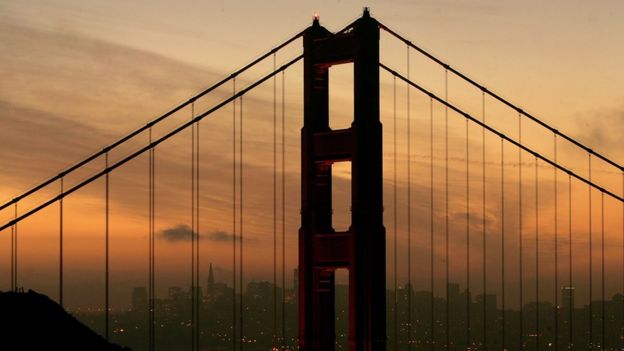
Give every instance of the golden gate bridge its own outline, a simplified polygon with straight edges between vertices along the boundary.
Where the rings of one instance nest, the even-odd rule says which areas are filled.
[[[247,201],[260,201],[246,176],[247,157],[245,117],[252,112],[243,99],[261,86],[272,86],[272,105],[262,107],[261,117],[272,123],[270,229],[272,236],[272,296],[264,302],[273,319],[264,332],[273,349],[329,350],[339,348],[354,350],[483,350],[593,349],[618,350],[624,348],[624,167],[499,95],[371,17],[367,9],[363,16],[333,34],[321,26],[317,17],[312,25],[183,103],[0,206],[0,233],[10,236],[10,280],[4,289],[19,290],[28,272],[21,268],[28,259],[19,251],[21,238],[29,234],[20,224],[54,206],[58,206],[58,227],[48,229],[58,233],[58,304],[65,305],[65,206],[70,196],[103,179],[103,325],[102,336],[114,340],[111,316],[110,239],[115,234],[110,225],[111,177],[141,157],[147,157],[147,233],[147,253],[146,350],[160,349],[158,341],[169,332],[159,324],[157,288],[158,149],[183,132],[190,132],[190,285],[188,316],[188,346],[193,350],[220,349],[207,344],[205,327],[213,316],[204,311],[205,298],[201,291],[201,228],[207,220],[202,185],[215,175],[203,172],[200,144],[209,143],[211,133],[224,133],[206,126],[221,110],[231,109],[231,171],[226,182],[230,184],[231,262],[230,314],[223,338],[231,350],[256,349],[246,316],[249,304],[244,291],[247,249],[254,242],[245,239],[250,220],[244,209]],[[301,195],[296,304],[298,331],[287,335],[286,256],[286,122],[301,125]],[[345,64],[353,65],[353,123],[347,128],[331,128],[330,68]],[[303,110],[287,120],[285,73],[303,66]],[[347,269],[348,332],[343,344],[338,338],[336,271]],[[349,165],[348,214],[335,213],[338,188],[332,171],[345,164]],[[396,64],[380,60],[379,40],[393,41],[405,47],[405,60]],[[417,59],[434,64],[441,73],[442,83],[436,88],[419,83],[418,76],[429,73],[414,69]],[[241,88],[236,78],[272,59],[272,70]],[[277,54],[303,41],[303,52],[277,65]],[[164,131],[156,129],[180,113],[190,116],[184,123]],[[468,99],[451,89],[451,82],[460,82],[473,98]],[[350,220],[347,230],[338,230],[334,222],[341,216]],[[211,107],[199,109],[201,99],[217,99]],[[89,175],[77,181],[67,181],[79,171]],[[453,280],[462,279],[466,290],[461,294]],[[58,187],[58,194],[39,201],[53,187]],[[133,150],[120,156],[114,153],[124,147]],[[474,302],[470,288],[481,293]],[[221,97],[229,84],[232,92]]]

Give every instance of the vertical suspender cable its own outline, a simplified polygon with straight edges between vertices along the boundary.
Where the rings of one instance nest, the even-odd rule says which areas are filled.
[[[568,173],[568,239],[569,243],[568,250],[569,250],[568,255],[569,262],[568,263],[569,267],[568,286],[569,289],[567,293],[571,294],[572,290],[573,278],[573,272],[572,261],[573,263],[572,248],[572,185],[571,180],[572,178],[570,173]],[[568,348],[571,348],[573,343],[573,309],[574,307],[572,298],[568,298],[569,302],[568,309],[568,325],[569,329],[568,342]]]
[[[559,288],[558,253],[559,250],[558,245],[558,184],[558,172],[556,167],[553,167],[554,179],[554,209],[555,207],[554,216],[554,259],[555,281],[554,295],[555,307],[555,338],[554,343],[555,347],[555,351],[558,351],[559,347],[559,307],[558,292]],[[553,133],[554,163],[558,165],[557,140],[557,134]]]
[[[592,235],[593,237],[592,228],[592,188],[590,183],[588,185],[588,200],[589,208],[588,206],[589,232],[589,299],[589,337],[590,349],[593,350],[594,349],[593,334],[593,268],[593,260]],[[588,162],[589,182],[591,183],[592,179],[592,164],[591,153],[588,153]]]
[[[524,350],[524,337],[523,326],[524,322],[523,313],[523,244],[523,220],[522,207],[523,203],[522,198],[522,150],[520,146],[518,149],[518,181],[519,187],[518,192],[519,204],[518,208],[519,216],[518,220],[519,244],[519,334],[520,350]],[[520,145],[522,145],[522,118],[520,113],[518,113],[518,140]]]
[[[243,321],[244,302],[243,297],[244,293],[243,286],[243,277],[244,273],[243,260],[243,250],[244,246],[243,227],[244,222],[243,219],[243,145],[243,96],[240,97],[239,126],[239,233],[240,237],[239,254],[239,265],[240,269],[239,282],[240,299],[239,310],[240,310],[239,327],[241,339],[240,350],[242,351],[244,344]]]
[[[506,349],[505,333],[506,315],[505,310],[506,306],[505,281],[505,185],[504,178],[505,174],[504,157],[504,141],[501,137],[500,141],[501,153],[501,303],[502,323],[501,327],[502,333],[501,337],[502,343],[502,350]]]
[[[15,221],[14,228],[13,253],[13,282],[14,290],[17,291],[18,287],[18,225],[17,220],[18,208],[18,204],[16,201],[14,208],[14,217]]]
[[[483,304],[482,308],[483,316],[483,344],[484,350],[487,350],[487,330],[486,326],[487,322],[486,308],[487,286],[486,256],[486,172],[486,154],[485,131],[485,126],[482,129],[482,240],[483,250],[482,254],[483,274]],[[483,120],[484,126],[486,121],[485,104],[485,92],[482,91],[482,108]]]
[[[431,351],[435,350],[435,338],[434,334],[435,330],[434,318],[435,310],[434,305],[435,301],[434,294],[434,181],[433,174],[434,176],[433,143],[433,98],[430,98],[430,288],[431,292],[430,309],[430,331],[429,340]]]
[[[469,120],[466,118],[466,146],[465,144],[466,152],[466,228],[466,298],[465,302],[466,306],[466,343],[465,348],[469,351],[471,347],[470,316],[471,311],[470,307],[471,303],[470,286],[470,175],[470,170],[469,163],[470,165],[469,148],[470,145],[469,140]]]
[[[148,350],[152,351],[152,335],[153,331],[152,316],[152,271],[151,269],[152,261],[151,257],[152,253],[152,204],[153,206],[152,199],[152,160],[152,150],[150,147],[148,154],[148,199],[148,269]],[[150,127],[149,132],[149,143],[151,146],[152,135],[152,131]]]
[[[237,145],[236,141],[237,137],[236,110],[236,100],[233,100],[232,105],[233,114],[232,115],[232,268],[232,283],[233,287],[232,292],[232,350],[236,351],[237,347],[237,301],[236,297],[237,291],[237,242],[237,219],[237,180],[236,182],[237,174],[236,158],[237,156]],[[233,83],[233,96],[236,92],[236,78],[234,77],[232,81]]]
[[[601,325],[601,349],[606,349],[605,340],[605,224],[604,201],[604,192],[601,192],[601,318],[602,316]]]
[[[109,329],[110,299],[110,290],[109,279],[110,275],[109,268],[109,242],[110,236],[109,238],[110,230],[109,232],[110,208],[110,179],[109,172],[107,171],[105,175],[105,336],[108,341],[109,337]],[[105,154],[105,168],[108,170],[109,160],[109,154],[107,151]]]
[[[149,232],[149,276],[148,280],[149,288],[149,302],[148,306],[149,322],[149,350],[153,351],[155,348],[155,291],[155,285],[154,281],[155,275],[154,265],[155,259],[154,255],[155,239],[155,163],[155,151],[152,146],[149,151]],[[150,127],[149,132],[149,144],[152,145],[152,130]]]
[[[539,350],[540,346],[540,339],[539,308],[539,293],[540,289],[539,280],[539,203],[538,170],[538,159],[535,155],[535,222],[535,248],[536,246],[535,255],[535,285],[536,307],[535,319],[536,341],[536,350]]]
[[[450,345],[450,304],[449,300],[450,296],[449,281],[449,262],[450,258],[449,253],[449,157],[448,134],[448,107],[445,103],[445,257],[446,261],[445,268],[446,297],[445,318],[445,349],[448,350]],[[448,69],[445,69],[445,102],[448,102]]]
[[[273,343],[273,349],[277,346],[278,342],[277,337],[277,77],[273,75],[273,327],[272,331]],[[273,57],[273,70],[276,71],[276,55],[274,52]]]
[[[412,322],[412,296],[413,288],[411,278],[411,127],[410,104],[410,85],[406,83],[407,107],[407,230],[408,238],[407,263],[408,287],[409,285],[407,300],[408,309],[407,312],[408,316],[407,320],[408,336],[408,350],[411,350],[412,340],[412,330],[411,326]],[[407,56],[407,79],[410,80],[410,50],[409,46],[406,46]]]
[[[622,292],[624,295],[624,202],[621,203],[622,211],[622,263]],[[622,194],[624,198],[624,172],[622,172]],[[622,304],[622,309],[621,314],[623,319],[624,317],[624,304]],[[622,342],[621,343],[621,349],[624,349],[624,338],[621,338]]]
[[[393,76],[393,221],[394,251],[393,263],[394,285],[393,313],[394,329],[393,333],[394,339],[394,351],[398,350],[398,310],[397,312],[398,304],[398,279],[397,274],[398,248],[397,239],[398,241],[397,232],[397,156],[397,119],[396,96],[396,76]]]
[[[64,275],[63,255],[64,251],[64,211],[63,204],[64,196],[63,198],[64,188],[64,179],[62,176],[60,179],[60,189],[59,212],[59,304],[62,308],[64,306],[63,297]]]
[[[195,167],[195,125],[194,122],[191,126],[191,135],[192,139],[191,146],[191,217],[191,282],[190,286],[191,292],[191,350],[196,350],[195,340],[196,341],[195,335],[196,331],[195,308],[197,301],[195,289],[195,272],[196,268],[195,255],[195,235],[196,231],[195,224]],[[194,111],[194,101],[191,105],[191,120],[193,119]]]
[[[282,296],[282,331],[281,340],[282,338],[281,350],[285,350],[286,344],[286,297],[285,293],[286,289],[286,239],[285,234],[286,230],[285,225],[285,177],[285,164],[286,156],[285,147],[286,149],[285,140],[285,71],[282,71],[282,92],[281,104],[282,102],[281,111],[281,153],[282,151],[281,160],[281,167],[282,165],[281,174],[281,214],[282,248],[282,285],[283,289]],[[293,289],[298,289],[298,286],[293,286]],[[297,290],[293,292],[297,295]]]

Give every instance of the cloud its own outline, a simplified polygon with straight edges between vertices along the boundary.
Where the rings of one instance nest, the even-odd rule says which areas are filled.
[[[187,242],[191,240],[192,236],[192,230],[190,226],[186,224],[178,224],[178,225],[164,229],[157,234],[159,238],[172,243],[183,242]],[[200,240],[206,240],[219,243],[226,243],[231,242],[233,238],[233,234],[220,230],[216,230],[208,233],[199,233]],[[246,238],[245,241],[252,241],[253,239]],[[237,241],[240,241],[240,236],[236,236]]]
[[[193,233],[189,225],[184,224],[179,224],[174,227],[172,227],[162,230],[159,234],[160,238],[172,243],[179,242],[186,242],[191,240]]]
[[[232,241],[233,235],[229,233],[222,231],[217,230],[207,234],[205,236],[206,239],[217,242],[227,242]]]

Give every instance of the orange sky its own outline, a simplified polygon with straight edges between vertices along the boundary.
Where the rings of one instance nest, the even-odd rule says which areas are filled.
[[[322,24],[334,31],[360,15],[362,6],[371,5],[373,16],[476,80],[564,132],[620,163],[624,161],[623,47],[615,44],[624,27],[622,2],[608,1],[598,6],[580,1],[523,2],[510,4],[493,1],[378,1],[322,1],[309,3],[220,1],[171,5],[164,1],[60,1],[0,2],[0,117],[3,127],[0,131],[0,200],[5,201],[174,106],[309,25],[312,13],[319,12]],[[244,98],[246,124],[245,141],[245,224],[247,280],[271,279],[272,267],[265,254],[272,251],[272,80]],[[214,261],[220,281],[231,279],[231,106],[202,123],[202,262]],[[146,284],[147,196],[147,157],[141,157],[111,175],[112,280],[118,284],[117,304],[125,304],[131,287]],[[68,287],[75,287],[74,304],[98,303],[102,283],[103,182],[99,181],[66,200],[66,259]],[[413,245],[416,286],[425,289],[429,249],[429,99],[411,90],[413,175]],[[190,132],[179,135],[157,149],[157,230],[161,232],[190,220]],[[22,284],[56,294],[58,207],[54,206],[20,225]],[[301,120],[301,64],[286,72],[287,142],[287,278],[295,265],[299,199],[299,131]],[[454,280],[465,286],[464,274],[465,250],[465,121],[450,112],[450,206]],[[434,106],[436,240],[438,288],[443,285],[444,163],[444,109]],[[500,247],[500,146],[497,137],[487,136],[487,207],[488,243],[493,253]],[[470,125],[470,166],[472,269],[479,271],[481,187],[481,129]],[[189,284],[189,243],[158,241],[160,287]],[[517,150],[506,144],[506,230],[509,240],[509,285],[513,284],[518,258],[513,249],[517,241]],[[392,240],[392,77],[382,72],[382,117],[385,127],[385,212],[388,237]],[[553,169],[539,166],[541,258],[548,261],[553,253]],[[405,85],[399,85],[398,237],[406,243]],[[331,105],[334,126],[348,126],[351,99],[349,66],[332,68]],[[573,228],[578,279],[586,279],[583,243],[587,236],[587,195],[584,187],[575,182]],[[616,274],[621,261],[621,208],[614,200],[605,201],[609,273]],[[411,51],[411,77],[437,93],[443,93],[444,72]],[[451,76],[449,83],[449,100],[481,119],[481,95]],[[486,105],[488,119],[496,127],[516,137],[516,114],[489,100]],[[346,224],[348,166],[336,171],[335,221],[337,226]],[[404,45],[382,35],[382,62],[403,71],[406,66]],[[524,141],[546,155],[551,155],[552,136],[525,123]],[[623,192],[619,173],[596,162],[593,177],[618,194]],[[586,157],[561,143],[559,158],[581,174],[586,175]],[[532,156],[524,155],[524,202],[533,203],[534,170]],[[562,172],[559,176],[559,227],[567,230],[567,179]],[[528,207],[523,220],[529,250],[534,244],[534,209]],[[196,105],[199,111],[213,105],[229,93],[230,85]],[[159,135],[191,117],[186,109],[156,131]],[[593,232],[600,234],[600,194],[593,196]],[[270,61],[239,80],[239,87],[271,70]],[[301,43],[297,42],[277,57],[278,65],[299,53]],[[7,289],[9,258],[0,262],[0,289]],[[56,184],[32,202],[20,204],[22,210],[54,195],[58,188]],[[86,171],[65,181],[73,184],[103,165],[101,160]],[[146,141],[144,137],[110,157],[116,160]],[[498,256],[488,258],[492,277],[497,276]],[[8,258],[8,230],[0,239]],[[544,270],[545,287],[552,272]],[[0,219],[5,220],[12,214],[2,211]],[[388,240],[388,257],[395,255]],[[615,281],[608,291],[621,289]],[[407,253],[399,252],[402,263]]]

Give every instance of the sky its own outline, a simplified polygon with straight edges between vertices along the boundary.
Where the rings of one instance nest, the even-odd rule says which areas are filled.
[[[322,25],[334,32],[361,15],[363,6],[370,6],[373,17],[495,92],[618,163],[624,162],[624,87],[624,46],[616,44],[624,31],[624,2],[538,1],[509,2],[491,1],[175,1],[152,0],[120,1],[0,1],[0,123],[0,201],[6,201],[170,109],[310,25],[313,15],[318,13]],[[273,81],[269,81],[244,99],[245,123],[245,211],[247,280],[271,279],[272,269],[262,252],[272,252],[272,153]],[[218,280],[228,282],[231,276],[231,107],[226,107],[201,126],[202,213],[201,228],[203,262],[214,262]],[[160,287],[188,284],[188,225],[190,196],[189,133],[182,133],[157,149],[157,220]],[[133,286],[145,285],[147,189],[147,157],[141,157],[111,175],[112,277],[119,287],[115,300],[123,306]],[[450,145],[451,215],[455,274],[451,278],[465,286],[463,278],[465,213],[469,211],[471,232],[480,233],[484,216],[493,250],[500,245],[500,191],[488,188],[485,214],[478,212],[481,205],[481,129],[470,126],[470,207],[465,208],[465,121],[451,112]],[[81,306],[97,303],[82,296],[102,290],[103,181],[98,181],[65,200],[66,264],[69,301]],[[413,133],[413,249],[424,262],[415,262],[416,287],[426,289],[429,222],[429,100],[412,89],[410,99]],[[22,283],[55,295],[58,261],[58,207],[53,206],[20,225]],[[299,64],[285,74],[286,148],[287,277],[296,264],[299,193],[299,130],[301,123],[301,68]],[[552,254],[553,206],[555,190],[552,170],[541,164],[536,178],[531,155],[523,155],[524,202],[534,201],[534,183],[542,190],[537,226],[529,208],[522,219],[525,228],[541,228],[543,260]],[[444,220],[443,107],[435,104],[435,207],[441,214],[435,216],[437,287],[442,287]],[[348,67],[332,68],[330,109],[337,127],[349,126],[352,76]],[[505,145],[506,184],[505,228],[515,239],[518,225],[517,150]],[[621,207],[606,199],[609,272],[616,274],[621,262]],[[410,77],[443,97],[444,71],[410,51]],[[335,169],[335,226],[348,226],[349,166],[338,165]],[[386,159],[392,155],[393,78],[382,72],[381,97]],[[481,93],[449,77],[449,101],[482,118]],[[405,152],[399,151],[397,238],[407,240]],[[385,217],[388,236],[388,258],[393,257],[393,163],[384,162]],[[574,236],[579,246],[587,236],[587,197],[578,183],[574,187]],[[382,33],[381,60],[405,74],[407,64],[405,46]],[[487,119],[507,134],[517,136],[517,115],[488,99]],[[523,141],[546,155],[552,155],[552,136],[525,122]],[[617,194],[622,194],[621,174],[595,160],[593,178]],[[500,183],[499,139],[487,135],[487,180]],[[586,156],[561,142],[559,158],[575,171],[587,176]],[[399,84],[397,97],[398,149],[405,151],[406,88]],[[0,290],[8,283],[9,231],[3,231],[0,246],[7,248],[0,275]],[[196,104],[196,111],[204,110],[227,96],[233,87],[228,86]],[[271,70],[271,60],[237,80],[239,88]],[[185,109],[155,131],[157,136],[189,119],[191,112]],[[59,192],[57,183],[31,201],[20,203],[20,212]],[[298,54],[301,49],[299,40],[275,57],[277,66]],[[600,194],[592,195],[593,231],[600,231]],[[68,187],[104,165],[102,159],[81,173],[64,180]],[[567,205],[567,184],[565,174],[558,174],[558,200]],[[147,141],[144,135],[110,157],[114,161]],[[585,279],[582,245],[575,261],[580,279]],[[473,269],[478,272],[478,239],[473,239]],[[566,208],[557,209],[562,228],[567,218]],[[487,261],[494,277],[498,260]],[[511,252],[509,272],[519,257]],[[13,214],[4,211],[0,215],[3,222]],[[546,268],[542,277],[546,282],[551,271]],[[621,289],[614,281],[608,292]],[[282,93],[279,75],[275,91]],[[398,259],[405,264],[406,254],[401,252]],[[403,268],[399,273],[401,280],[407,279]]]

